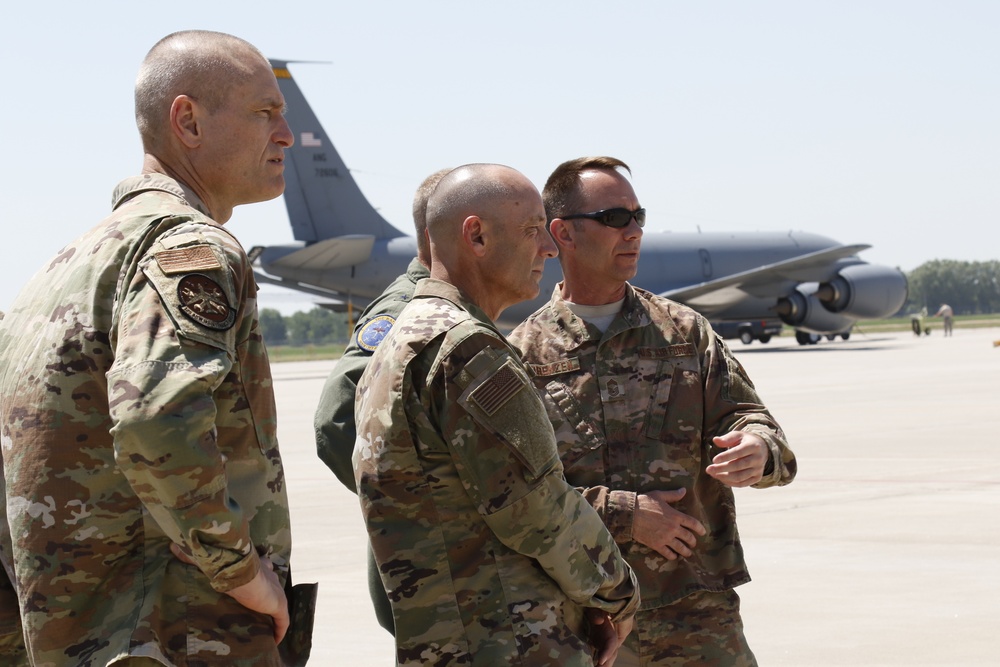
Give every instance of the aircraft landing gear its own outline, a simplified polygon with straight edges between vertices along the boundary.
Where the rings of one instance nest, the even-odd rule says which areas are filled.
[[[817,334],[803,331],[795,331],[796,340],[799,345],[813,345],[819,342],[821,337]]]

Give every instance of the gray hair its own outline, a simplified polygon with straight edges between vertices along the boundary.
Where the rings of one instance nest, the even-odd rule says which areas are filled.
[[[169,121],[169,111],[174,99],[184,94],[196,100],[210,112],[214,112],[223,105],[234,86],[244,83],[251,78],[254,70],[250,61],[255,57],[267,62],[258,49],[243,39],[224,33],[200,30],[174,32],[155,44],[148,53],[140,67],[135,86],[135,117],[144,148],[147,152],[159,145]]]

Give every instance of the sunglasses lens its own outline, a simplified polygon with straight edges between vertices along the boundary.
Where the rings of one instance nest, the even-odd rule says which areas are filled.
[[[625,209],[618,208],[606,212],[604,222],[605,225],[615,228],[622,228],[628,225],[631,219],[631,213]]]
[[[623,208],[617,208],[608,211],[605,213],[601,222],[607,226],[615,228],[623,228],[627,226],[634,216],[639,227],[643,227],[645,223],[645,209],[641,208],[634,212]]]

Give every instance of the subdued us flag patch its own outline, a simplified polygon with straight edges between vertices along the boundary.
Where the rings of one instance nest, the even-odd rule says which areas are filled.
[[[200,245],[174,249],[158,252],[154,256],[163,273],[167,275],[188,272],[221,269],[221,264],[211,248],[205,245]]]
[[[488,415],[492,415],[498,410],[520,390],[525,386],[525,382],[510,368],[508,364],[504,364],[488,379],[470,395],[470,399],[474,402]]]

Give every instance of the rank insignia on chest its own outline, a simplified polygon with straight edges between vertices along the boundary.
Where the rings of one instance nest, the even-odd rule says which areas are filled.
[[[625,399],[626,395],[626,386],[627,378],[620,376],[615,376],[611,377],[603,377],[599,379],[602,401],[606,403]]]
[[[370,352],[374,352],[377,347],[388,334],[396,321],[393,317],[386,315],[381,315],[372,319],[363,326],[357,335],[356,340],[359,347]]]
[[[232,327],[235,322],[235,311],[230,305],[226,296],[220,285],[210,278],[201,274],[189,274],[180,279],[177,289],[177,293],[181,310],[188,318],[197,323],[208,328],[221,331],[227,330]]]

